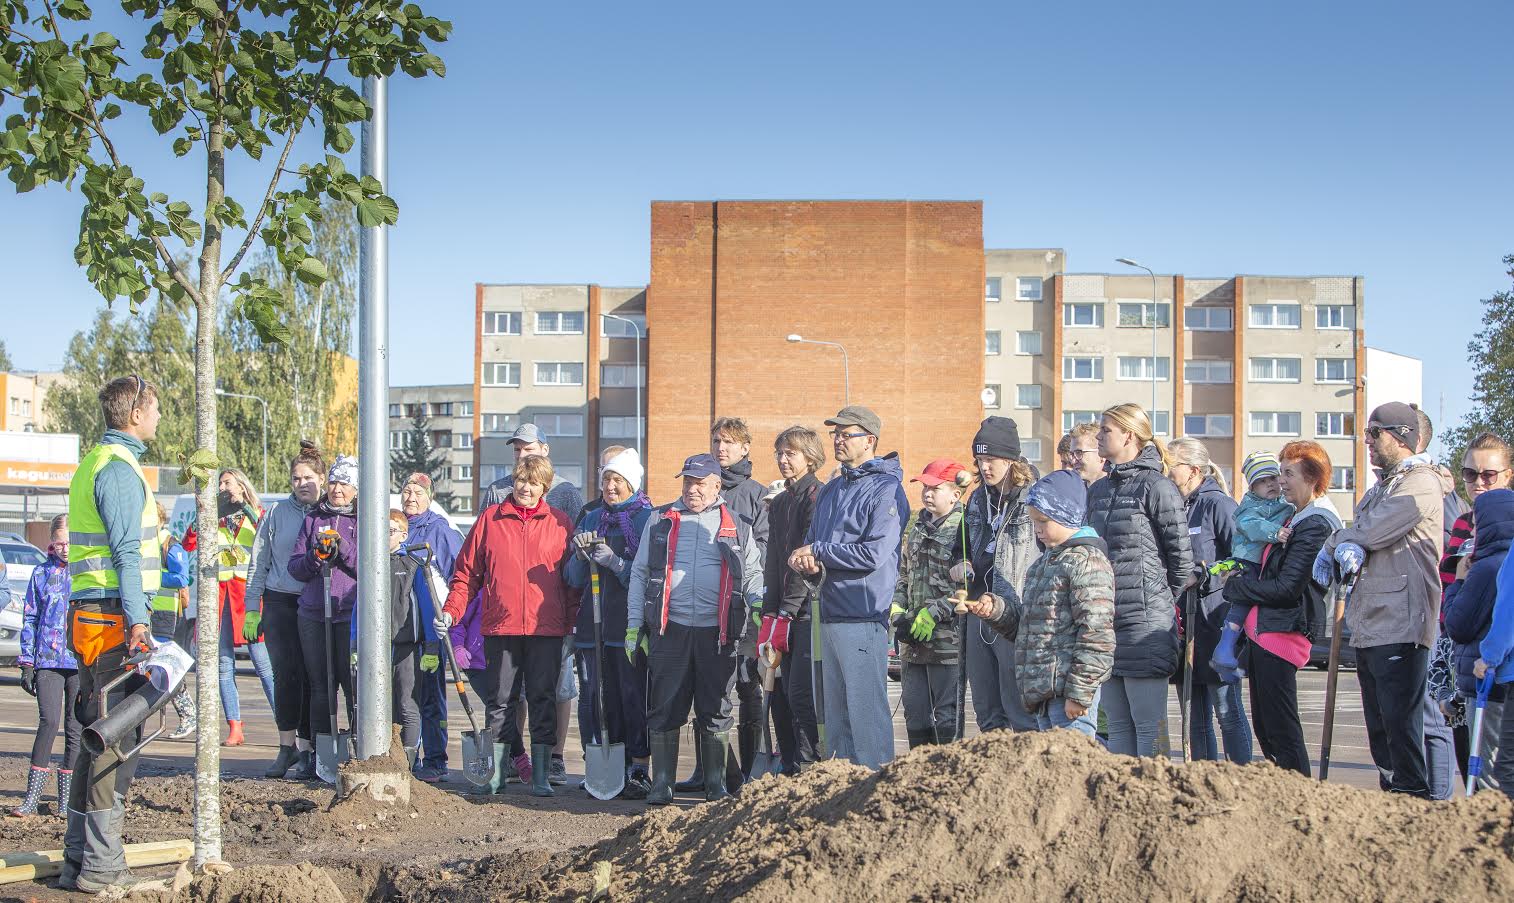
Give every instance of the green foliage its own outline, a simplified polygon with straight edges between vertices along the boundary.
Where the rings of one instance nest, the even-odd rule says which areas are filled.
[[[4,372],[12,370],[14,366],[12,360],[7,351],[3,340],[0,340],[0,372]]]
[[[442,491],[440,487],[448,484],[448,461],[446,453],[435,448],[431,443],[428,418],[418,412],[412,418],[411,430],[406,434],[403,447],[391,452],[390,472],[396,493],[401,490],[406,479],[413,473],[426,473],[431,479],[434,491],[434,499],[449,512],[454,510],[454,498],[451,493]]]
[[[1481,325],[1467,349],[1474,376],[1471,412],[1456,429],[1449,432],[1443,440],[1448,455],[1444,462],[1455,472],[1459,469],[1466,448],[1476,436],[1484,432],[1491,432],[1514,442],[1514,291],[1504,290],[1483,301],[1484,312]],[[1514,280],[1514,253],[1503,258],[1509,277]]]

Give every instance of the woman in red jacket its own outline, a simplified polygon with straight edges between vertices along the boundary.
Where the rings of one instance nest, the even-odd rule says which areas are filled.
[[[553,796],[547,775],[556,732],[556,686],[564,637],[572,631],[578,608],[563,579],[572,525],[567,515],[543,501],[555,474],[547,457],[529,454],[515,465],[513,493],[503,502],[482,511],[458,554],[449,594],[437,626],[445,631],[462,616],[470,599],[481,592],[480,611],[485,648],[487,731],[494,739],[495,771],[489,786],[490,793],[499,791],[502,762],[506,761],[506,744],[502,741],[512,686],[518,673],[522,675],[529,716],[532,769],[532,796]]]

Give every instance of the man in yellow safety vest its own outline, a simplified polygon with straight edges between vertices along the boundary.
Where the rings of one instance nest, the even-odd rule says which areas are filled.
[[[149,599],[160,588],[161,550],[157,506],[138,459],[156,433],[160,415],[156,388],[137,375],[112,380],[98,393],[107,429],[101,441],[82,458],[69,489],[70,572],[69,642],[81,668],[77,706],[80,723],[86,728],[99,718],[99,689],[121,674],[126,658],[149,645]],[[121,833],[126,795],[137,764],[136,756],[123,760],[118,749],[109,748],[97,755],[80,750],[70,794],[60,888],[94,893],[135,883],[126,865]],[[108,701],[113,706],[140,687],[143,679],[134,677],[113,688]]]

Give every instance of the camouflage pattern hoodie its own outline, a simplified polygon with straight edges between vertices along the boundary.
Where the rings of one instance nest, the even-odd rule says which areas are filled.
[[[1115,648],[1114,613],[1114,577],[1104,541],[1089,527],[1083,527],[1063,544],[1046,550],[1032,564],[1026,574],[1022,605],[1016,606],[996,594],[994,613],[985,621],[996,631],[1015,642],[1016,677],[1026,708],[1033,711],[1053,699],[1065,697],[1091,707],[1095,692],[1112,674]]]
[[[953,583],[948,575],[949,568],[963,560],[963,507],[959,504],[938,521],[932,523],[929,514],[922,508],[908,534],[894,598],[891,621],[895,627],[901,661],[916,664],[956,664],[958,659],[958,618],[954,613],[954,592],[963,587]],[[928,609],[938,623],[931,639],[923,644],[910,636],[909,627],[920,609]]]

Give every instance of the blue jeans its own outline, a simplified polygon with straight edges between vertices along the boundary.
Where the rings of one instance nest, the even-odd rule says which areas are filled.
[[[1192,687],[1193,698],[1190,704],[1189,727],[1191,756],[1195,760],[1218,760],[1217,738],[1214,729],[1214,720],[1218,720],[1226,757],[1236,764],[1249,764],[1253,756],[1252,734],[1242,699],[1240,684],[1211,684],[1195,683]]]
[[[1071,729],[1082,733],[1091,738],[1096,736],[1098,714],[1102,688],[1095,693],[1091,703],[1083,715],[1075,719],[1069,719],[1065,713],[1065,697],[1055,697],[1030,713],[1036,720],[1036,731],[1047,731],[1058,728]]]
[[[222,610],[219,652],[219,684],[224,716],[229,721],[240,721],[241,717],[238,692],[235,681],[235,656],[230,607],[225,605]],[[258,642],[248,645],[249,655],[270,706],[274,704],[273,670],[264,643]]]

